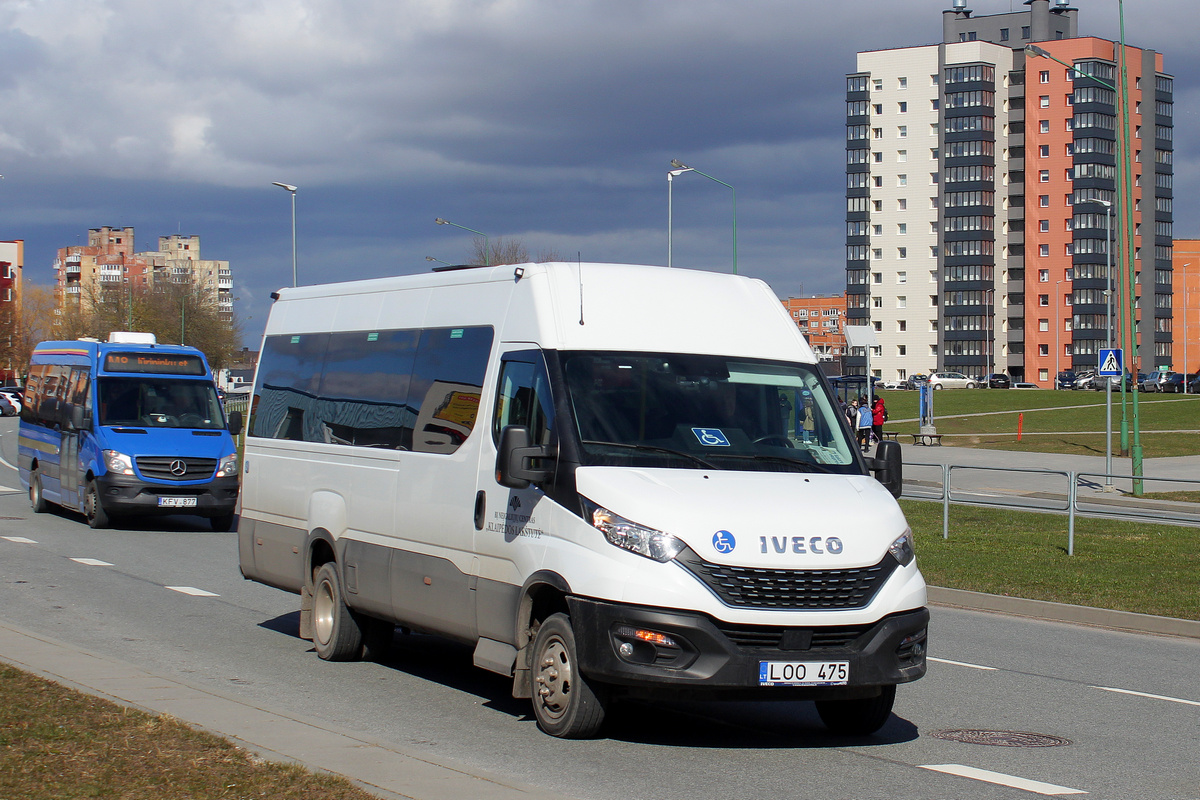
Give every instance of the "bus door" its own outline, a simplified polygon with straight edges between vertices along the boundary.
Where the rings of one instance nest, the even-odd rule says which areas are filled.
[[[91,409],[89,390],[90,384],[88,368],[73,367],[60,389],[62,401],[59,405],[61,431],[60,476],[61,504],[68,508],[82,509],[86,478],[86,465],[81,458],[80,447],[81,438],[90,435]],[[83,429],[76,429],[73,421],[82,418],[84,422]],[[76,407],[84,410],[82,415],[73,412]]]

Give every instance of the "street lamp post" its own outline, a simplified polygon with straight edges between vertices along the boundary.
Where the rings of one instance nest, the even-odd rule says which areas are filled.
[[[1132,194],[1132,169],[1128,161],[1128,111],[1127,107],[1123,9],[1121,2],[1121,37],[1119,44],[1120,87],[1083,72],[1073,65],[1057,58],[1044,49],[1032,44],[1025,45],[1025,52],[1030,56],[1046,58],[1067,67],[1075,75],[1095,82],[1114,92],[1121,116],[1116,127],[1117,196],[1120,200],[1118,220],[1118,237],[1121,241],[1118,263],[1125,292],[1124,324],[1122,334],[1122,347],[1126,342],[1127,330],[1129,347],[1123,371],[1130,371],[1135,378],[1137,374],[1136,349],[1137,336],[1136,327],[1137,309],[1133,259]],[[1143,452],[1140,440],[1140,429],[1138,409],[1138,392],[1132,391],[1133,444],[1131,449],[1134,495],[1141,496],[1143,487]],[[1126,381],[1124,373],[1120,376],[1122,399],[1122,451],[1127,448],[1125,409]]]
[[[1105,291],[1106,305],[1106,348],[1112,349],[1112,295],[1113,285],[1111,271],[1111,251],[1112,247],[1111,230],[1111,221],[1112,203],[1100,199],[1094,200],[1106,208],[1106,244],[1105,248],[1106,258],[1106,287]],[[1105,380],[1106,400],[1106,466],[1105,491],[1112,491],[1112,389],[1111,380]],[[1124,375],[1121,376],[1122,388],[1124,385]]]
[[[484,241],[484,266],[490,266],[490,249],[489,240],[486,234],[456,223],[444,219],[439,217],[435,219],[435,223],[439,225],[450,225],[473,233],[482,237]]]
[[[281,188],[289,192],[291,196],[291,221],[292,247],[293,287],[298,286],[297,277],[297,261],[296,238],[296,198],[297,186],[279,182],[272,182],[272,184]]]
[[[688,171],[692,171],[692,169],[687,167],[668,171],[667,175],[668,187],[668,253],[667,266],[672,267],[673,249],[673,202],[672,195],[673,179]],[[671,163],[677,163],[677,160]]]
[[[683,164],[677,159],[673,159],[670,165],[676,169],[668,173],[669,185],[669,217],[670,215],[670,180],[675,176],[684,172],[691,171],[730,189],[732,196],[732,231],[733,253],[733,273],[738,274],[737,249],[737,226],[736,203],[736,191],[733,186],[701,171]],[[671,223],[669,219],[669,240]]]
[[[449,263],[431,256],[426,256],[425,260],[432,262],[440,263],[449,266],[454,266]]]

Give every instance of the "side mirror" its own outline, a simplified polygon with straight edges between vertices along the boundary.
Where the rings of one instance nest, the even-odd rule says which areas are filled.
[[[496,475],[498,483],[508,488],[521,489],[527,488],[530,484],[539,484],[548,481],[554,474],[554,463],[555,453],[551,446],[533,445],[528,427],[512,425],[504,428],[501,433],[496,465]]]
[[[901,446],[898,442],[886,440],[879,443],[874,457],[867,459],[868,466],[875,474],[876,479],[897,499],[901,496],[903,483]]]
[[[88,427],[88,421],[85,409],[82,405],[70,405],[68,425],[74,430],[86,430]]]
[[[241,433],[243,426],[243,416],[241,411],[234,410],[228,414],[228,429],[233,436],[237,436]]]

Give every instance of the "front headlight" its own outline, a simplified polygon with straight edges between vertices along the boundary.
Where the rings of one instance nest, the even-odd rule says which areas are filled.
[[[892,543],[889,548],[889,552],[898,562],[902,566],[906,566],[914,560],[915,556],[913,537],[911,528],[906,528],[903,534]]]
[[[216,477],[226,477],[236,475],[238,471],[238,459],[236,453],[223,458],[220,462],[216,473]]]
[[[608,541],[614,545],[629,551],[660,562],[670,561],[684,549],[686,544],[671,534],[645,527],[624,518],[586,499],[582,499],[585,512],[590,523],[604,534]]]
[[[123,475],[134,475],[132,460],[130,456],[124,454],[114,450],[102,450],[102,456],[106,469],[110,472]]]

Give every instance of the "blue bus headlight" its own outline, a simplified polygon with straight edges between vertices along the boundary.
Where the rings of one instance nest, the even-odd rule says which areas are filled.
[[[131,457],[115,450],[103,450],[102,455],[105,466],[108,471],[116,474],[127,475],[134,475],[133,465]]]
[[[238,472],[238,459],[236,454],[232,454],[221,459],[216,473],[216,477],[223,477],[236,476]]]

